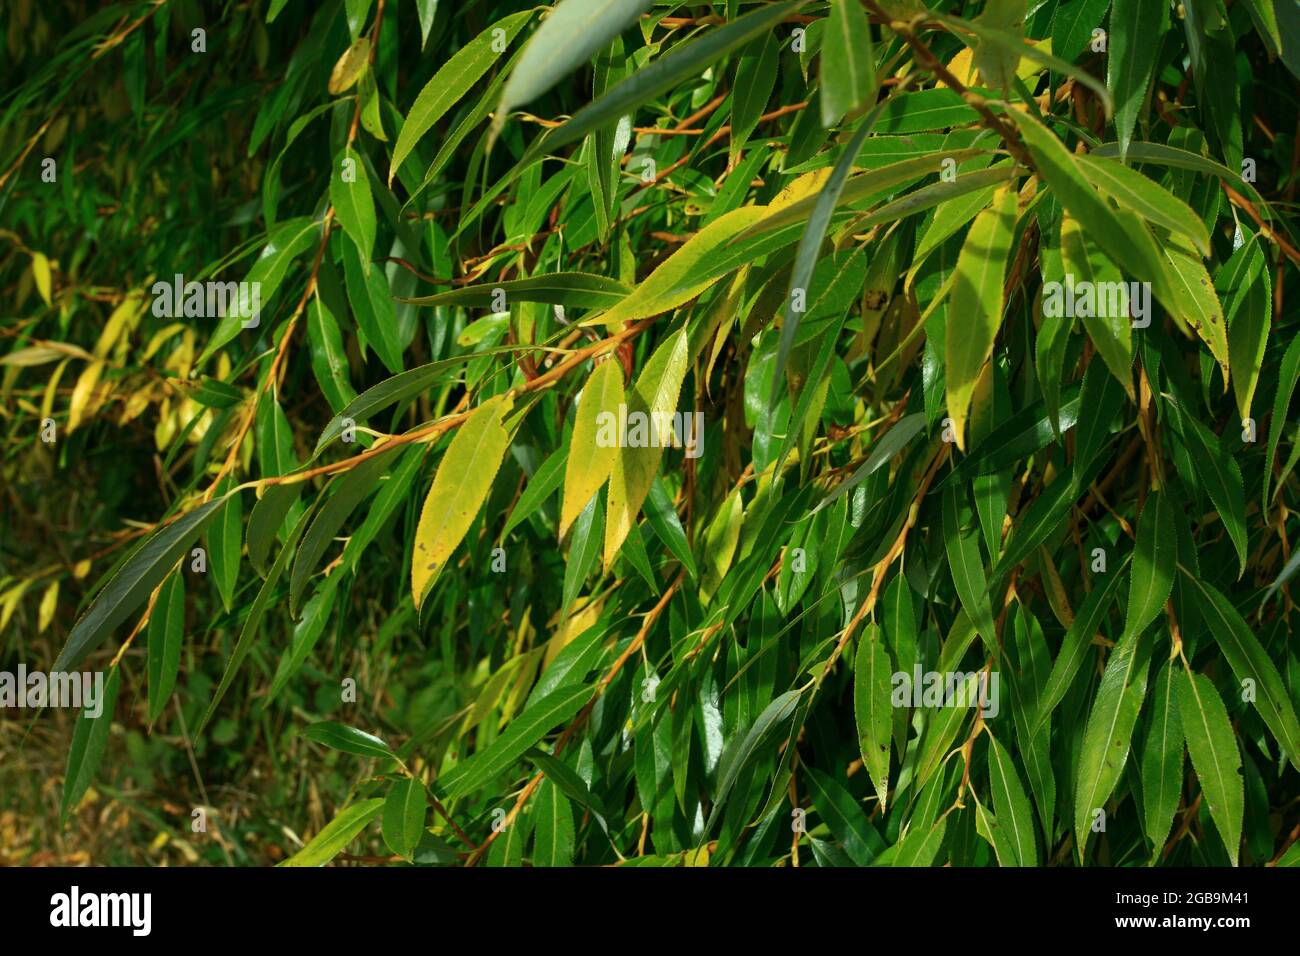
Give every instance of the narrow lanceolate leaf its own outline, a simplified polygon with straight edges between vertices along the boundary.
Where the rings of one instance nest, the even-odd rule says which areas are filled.
[[[559,537],[563,539],[570,525],[608,478],[618,452],[618,437],[615,433],[624,394],[622,372],[618,362],[611,359],[598,363],[583,389],[578,405],[565,471]]]
[[[1122,640],[1112,651],[1101,680],[1084,732],[1076,777],[1075,832],[1079,859],[1083,860],[1094,822],[1099,819],[1098,812],[1106,813],[1105,805],[1118,783],[1128,758],[1133,730],[1146,693],[1148,668],[1155,642],[1150,636],[1135,633]]]
[[[1174,680],[1179,712],[1189,754],[1212,818],[1233,865],[1238,863],[1245,803],[1241,758],[1235,734],[1222,700],[1210,679],[1204,675],[1181,671]]]
[[[423,784],[418,778],[402,778],[393,784],[385,800],[382,819],[382,833],[385,843],[393,853],[409,859],[420,839],[424,829],[424,822],[427,811],[427,794]]]
[[[382,759],[394,757],[393,752],[383,740],[357,728],[332,721],[320,721],[303,729],[302,736],[339,751],[359,756]]]
[[[1109,23],[1109,46],[1106,58],[1108,69],[1107,82],[1115,103],[1115,125],[1122,160],[1132,138],[1134,127],[1146,97],[1146,92],[1160,45],[1158,41],[1162,19],[1162,0],[1113,0]]]
[[[184,633],[185,589],[183,572],[175,572],[169,576],[162,586],[148,625],[147,638],[148,682],[148,707],[150,724],[157,720],[169,698],[177,679]]]
[[[500,61],[501,54],[493,45],[499,46],[500,31],[504,31],[504,39],[507,44],[533,15],[533,11],[527,10],[505,17],[485,30],[451,56],[419,93],[400,130],[394,148],[388,178],[390,186],[397,171],[419,141],[470,89],[492,66]]]
[[[1161,669],[1154,686],[1148,713],[1148,730],[1141,761],[1141,776],[1145,831],[1153,846],[1153,861],[1158,858],[1169,835],[1181,794],[1184,759],[1184,736],[1175,689],[1176,683],[1184,677],[1175,670],[1176,661],[1168,661]]]
[[[1246,622],[1224,595],[1212,585],[1182,567],[1185,580],[1189,585],[1210,633],[1222,650],[1234,674],[1245,690],[1248,686],[1253,694],[1255,707],[1294,767],[1300,770],[1300,725],[1291,699],[1278,669]]]
[[[823,126],[831,127],[847,115],[870,101],[876,88],[874,49],[868,19],[861,5],[851,0],[832,0],[823,37],[820,61],[820,101]]]
[[[235,485],[233,477],[228,476],[218,485],[218,492],[226,499],[226,503],[215,521],[208,528],[207,541],[213,576],[225,610],[230,611],[237,582],[242,548],[242,501],[239,493],[229,494]]]
[[[1039,700],[1035,718],[1035,731],[1039,731],[1065,695],[1083,663],[1090,654],[1093,642],[1114,600],[1123,576],[1124,564],[1111,570],[1101,582],[1095,586],[1075,612],[1075,617],[1065,636]]]
[[[355,243],[360,254],[364,270],[369,273],[376,230],[376,215],[365,164],[361,156],[349,146],[344,149],[335,160],[330,179],[330,198],[336,217],[346,233]]]
[[[352,805],[340,813],[295,855],[279,865],[286,867],[315,867],[320,866],[337,856],[373,819],[381,813],[385,802],[384,798],[372,798]]]
[[[1138,522],[1137,540],[1133,557],[1125,631],[1126,636],[1142,632],[1161,613],[1172,589],[1177,555],[1177,547],[1174,526],[1174,507],[1168,495],[1157,491],[1148,497]]]
[[[103,683],[103,690],[98,700],[86,703],[74,726],[63,787],[60,815],[61,822],[66,821],[70,813],[80,801],[93,780],[106,749],[120,684],[120,668],[113,667]]]
[[[509,443],[509,436],[501,421],[511,406],[511,400],[496,395],[479,406],[457,432],[440,463],[432,485],[425,500],[417,528],[412,559],[412,596],[418,609],[425,594],[468,530],[489,492]]]
[[[1068,327],[1071,311],[1077,313],[1106,366],[1123,386],[1130,399],[1136,398],[1133,380],[1133,353],[1131,316],[1137,304],[1131,301],[1129,284],[1124,282],[1120,270],[1087,235],[1077,220],[1065,214],[1061,221],[1060,248],[1066,279],[1060,295],[1049,292],[1043,296],[1044,315],[1064,316]],[[1077,301],[1074,310],[1062,310],[1063,296],[1071,294],[1070,282],[1084,294],[1092,297],[1091,307],[1084,308]],[[1113,298],[1102,290],[1116,290]]]
[[[976,381],[991,352],[1001,322],[1004,304],[1003,278],[1014,232],[1016,213],[1016,191],[1008,185],[995,195],[993,204],[976,217],[959,254],[949,299],[946,344],[947,405],[959,448],[965,450],[965,425]]]
[[[1197,475],[1215,507],[1239,557],[1239,575],[1244,574],[1247,562],[1247,539],[1243,479],[1237,461],[1224,452],[1220,439],[1190,414],[1181,413],[1179,417],[1183,425],[1183,437]]]
[[[992,615],[987,580],[980,549],[978,531],[974,528],[965,489],[959,486],[951,486],[945,493],[943,501],[943,526],[944,542],[954,586],[963,606],[991,653],[999,646]]]
[[[52,669],[56,671],[69,671],[89,652],[98,646],[107,635],[143,603],[217,514],[226,499],[219,498],[201,506],[158,530],[124,562],[112,579],[100,592],[73,628]]]
[[[479,308],[489,307],[504,292],[506,303],[523,302],[538,302],[577,308],[600,309],[611,308],[628,295],[632,290],[614,279],[582,272],[555,272],[499,282],[471,285],[427,296],[407,298],[398,297],[396,301],[425,306],[444,305],[457,305]]]
[[[563,77],[584,65],[593,55],[635,22],[642,12],[651,6],[650,0],[561,0],[532,35],[504,87],[494,120],[494,129],[500,129],[509,111],[534,99],[552,87]]]
[[[1010,110],[1007,115],[1015,122],[1028,147],[1037,169],[1065,210],[1080,223],[1090,240],[1097,242],[1110,259],[1137,280],[1151,282],[1153,293],[1165,302],[1171,285],[1167,263],[1149,230],[1136,214],[1113,208],[1082,173],[1077,159],[1060,140],[1036,119],[1017,110]]]
[[[572,806],[567,796],[549,779],[541,784],[537,795],[535,808],[533,865],[544,867],[567,867],[573,864],[575,837]]]
[[[1297,383],[1300,379],[1300,335],[1291,339],[1282,361],[1269,428],[1268,444],[1263,476],[1262,507],[1266,513],[1271,503],[1269,491],[1277,449],[1281,439],[1291,401]]]
[[[809,287],[819,253],[834,210],[855,158],[880,112],[878,107],[860,126],[847,146],[818,194],[798,246],[783,315],[781,335],[772,375],[769,409],[774,409],[786,388],[785,370],[803,315],[812,296]]]
[[[1164,247],[1164,254],[1170,267],[1172,302],[1168,303],[1171,312],[1186,322],[1207,345],[1220,367],[1225,383],[1229,378],[1229,355],[1226,322],[1223,309],[1202,259],[1188,241],[1181,236],[1172,233]]]
[[[573,718],[592,695],[592,688],[580,683],[562,686],[531,705],[485,750],[469,757],[444,774],[438,782],[446,793],[449,800],[454,800],[481,787],[508,769],[554,727]]]
[[[886,808],[889,783],[892,717],[891,696],[893,666],[879,627],[873,623],[865,628],[860,639],[854,665],[854,706],[860,749],[866,769],[871,777],[882,811]]]
[[[638,285],[632,293],[605,312],[583,320],[582,326],[604,322],[612,331],[621,330],[623,323],[660,314],[688,302],[719,280],[720,276],[707,274],[712,260],[728,241],[763,218],[765,208],[748,206],[732,211],[707,225],[675,252]]]
[[[689,359],[689,341],[684,327],[664,341],[646,363],[627,398],[627,442],[622,434],[617,435],[620,446],[611,471],[603,560],[604,567],[609,568],[632,527],[655,477],[666,445],[672,442],[672,434],[661,434],[674,415]],[[638,447],[632,447],[633,415],[637,415],[648,442]]]
[[[1016,857],[1016,866],[1036,866],[1038,862],[1034,815],[1016,765],[1008,751],[989,731],[989,761],[990,784],[996,817],[1000,821]]]
[[[1201,255],[1210,255],[1209,234],[1202,219],[1184,202],[1152,179],[1134,169],[1107,158],[1082,154],[1077,157],[1082,171],[1087,179],[1118,202],[1125,204],[1148,221],[1179,235],[1189,237]]]

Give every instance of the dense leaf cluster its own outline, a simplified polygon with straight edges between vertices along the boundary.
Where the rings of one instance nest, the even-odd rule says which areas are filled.
[[[1023,865],[1300,863],[1300,654],[1288,581],[1296,566],[1296,236],[1300,14],[1294,0],[898,0],[682,3],[387,0],[81,3],[11,3],[0,124],[4,536],[0,543],[0,665],[106,673],[104,714],[42,713],[0,723],[0,790],[35,837],[0,854],[308,865],[338,860],[449,865]],[[102,851],[86,822],[92,814],[134,831],[134,851]]]

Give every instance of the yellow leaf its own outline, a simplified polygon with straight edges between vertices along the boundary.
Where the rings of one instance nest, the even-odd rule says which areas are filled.
[[[625,401],[622,374],[617,360],[612,357],[596,366],[583,390],[577,411],[566,466],[559,535],[562,541],[568,528],[610,475],[617,452],[617,443],[599,441],[598,418],[611,415],[617,420],[619,406]]]
[[[99,358],[106,358],[111,348],[124,338],[126,334],[136,326],[143,315],[148,309],[144,291],[142,289],[129,291],[114,309],[104,327],[94,349],[94,355]],[[144,359],[149,359],[147,354]]]
[[[481,404],[459,429],[443,457],[424,503],[416,532],[412,563],[412,592],[415,605],[419,608],[425,594],[468,530],[489,492],[509,443],[509,436],[500,421],[512,404],[506,396],[497,396]]]
[[[38,291],[47,306],[52,306],[52,280],[50,264],[48,259],[43,253],[35,252],[32,256],[32,267],[33,277]]]
[[[717,275],[700,280],[698,276],[729,240],[765,217],[768,211],[765,207],[748,206],[731,211],[703,228],[657,268],[626,297],[609,310],[584,320],[581,325],[591,325],[603,322],[612,330],[620,328],[624,322],[633,321],[665,312],[693,299],[722,277]]]
[[[79,580],[84,578],[89,572],[91,567],[91,563],[90,559],[83,559],[74,565],[73,573],[75,578]]]
[[[620,446],[636,438],[634,415],[643,416],[645,443],[635,447],[621,447],[615,459],[610,481],[604,544],[604,567],[608,569],[630,530],[650,488],[659,465],[665,442],[671,441],[671,426],[665,424],[674,413],[689,359],[689,342],[684,327],[663,342],[647,362],[627,400],[627,436],[617,435]]]
[[[91,401],[99,381],[104,365],[103,361],[97,361],[90,364],[83,370],[74,387],[70,402],[67,432],[72,433],[87,414],[93,414],[98,405],[92,407]]]
[[[328,92],[332,95],[338,95],[355,84],[367,67],[370,53],[370,42],[368,37],[362,35],[346,50],[333,67],[328,83]]]
[[[55,580],[47,588],[40,603],[38,615],[38,633],[42,633],[47,629],[51,622],[57,606],[59,590],[59,581]]]

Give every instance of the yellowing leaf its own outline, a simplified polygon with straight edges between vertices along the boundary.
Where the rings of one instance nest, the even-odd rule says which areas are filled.
[[[674,412],[689,360],[689,341],[684,327],[663,342],[647,362],[628,398],[628,436],[616,436],[621,446],[625,437],[635,438],[633,414],[644,415],[647,423],[644,433],[648,443],[639,447],[621,447],[615,458],[610,483],[604,546],[604,568],[609,567],[628,534],[654,479],[663,451],[662,442],[671,438],[663,433]]]
[[[705,534],[704,571],[700,592],[702,602],[707,603],[727,573],[735,554],[743,521],[743,502],[738,487],[724,502]]]
[[[571,524],[610,475],[617,453],[617,443],[600,440],[599,418],[612,415],[617,422],[619,406],[625,401],[622,374],[618,362],[612,358],[597,365],[585,386],[578,407],[566,465],[559,535],[562,540]]]
[[[489,492],[509,443],[509,436],[500,421],[513,403],[502,395],[485,402],[471,414],[456,434],[443,457],[424,503],[416,532],[412,563],[412,593],[415,604],[419,609],[425,593],[468,530]]]
[[[51,622],[57,606],[60,582],[56,580],[47,587],[40,604],[38,615],[38,633],[44,633]]]
[[[1172,312],[1189,325],[1206,344],[1221,368],[1226,386],[1229,376],[1229,353],[1223,309],[1208,273],[1199,255],[1184,237],[1171,234],[1163,248],[1164,256],[1172,268]]]
[[[362,35],[346,50],[333,67],[328,83],[328,92],[332,95],[339,95],[355,84],[367,67],[370,54],[370,39]]]
[[[977,216],[959,254],[947,310],[946,350],[947,404],[959,449],[965,450],[964,433],[973,391],[981,369],[991,352],[1001,321],[1004,303],[1003,278],[1016,222],[1016,192],[1007,186],[995,195],[992,205]]]
[[[47,306],[52,306],[52,283],[51,270],[48,258],[43,253],[35,252],[32,256],[32,267],[33,277],[38,291]]]
[[[95,408],[90,404],[104,366],[103,361],[97,361],[90,364],[83,370],[74,387],[70,402],[67,429],[68,434],[76,429],[86,415],[94,412]]]
[[[694,298],[718,280],[720,275],[700,279],[714,253],[732,238],[765,217],[767,210],[763,207],[746,206],[729,212],[705,227],[668,258],[624,299],[609,310],[583,321],[584,326],[603,322],[611,329],[619,329],[624,322],[633,321],[666,312]]]

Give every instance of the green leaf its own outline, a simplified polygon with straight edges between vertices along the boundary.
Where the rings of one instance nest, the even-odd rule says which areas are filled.
[[[1244,789],[1241,758],[1234,732],[1226,710],[1212,682],[1204,675],[1181,672],[1174,680],[1179,712],[1189,754],[1212,818],[1233,865],[1238,864],[1244,812]]]
[[[1245,519],[1245,500],[1242,477],[1237,461],[1223,451],[1221,441],[1194,417],[1180,408],[1178,417],[1182,424],[1182,435],[1197,475],[1218,512],[1239,556],[1239,575],[1244,574],[1247,561],[1247,541]]]
[[[390,187],[397,171],[419,141],[473,86],[500,58],[500,53],[493,47],[504,30],[504,41],[509,44],[535,12],[527,10],[502,18],[462,47],[442,65],[417,96],[397,136],[389,171],[388,182]]]
[[[948,322],[945,350],[948,411],[959,449],[965,450],[965,428],[975,384],[991,353],[1002,319],[1004,303],[1003,279],[1014,234],[1016,218],[1016,191],[1008,185],[995,195],[992,205],[977,216],[963,244],[958,260],[947,307],[950,315],[966,317],[962,322]]]
[[[1184,759],[1184,738],[1175,686],[1182,676],[1175,672],[1174,661],[1168,661],[1161,669],[1153,689],[1146,742],[1141,760],[1142,797],[1145,831],[1153,846],[1153,862],[1158,859],[1168,837],[1181,796]]]
[[[355,804],[342,811],[296,854],[278,865],[286,867],[315,867],[324,865],[336,856],[377,816],[381,813],[385,802],[384,798],[372,798]]]
[[[281,552],[272,565],[249,611],[237,642],[206,712],[194,732],[196,737],[200,735],[214,714],[217,707],[234,680],[240,666],[250,650],[255,639],[261,623],[296,544],[307,526],[309,515],[304,513],[291,532]]]
[[[565,568],[562,591],[561,614],[567,615],[588,576],[598,560],[604,527],[600,506],[600,498],[597,494],[591,498],[578,517],[573,527]]]
[[[395,755],[384,741],[374,735],[351,726],[332,721],[322,721],[310,725],[302,731],[302,736],[339,751],[365,757],[383,759],[392,759]]]
[[[148,625],[147,635],[148,703],[149,723],[154,723],[162,712],[175,685],[178,673],[184,632],[185,588],[182,571],[174,572],[164,581]]]
[[[95,701],[99,713],[92,717],[87,714],[89,706],[84,707],[81,715],[75,722],[64,780],[59,822],[64,824],[91,784],[106,749],[120,685],[120,668],[112,667],[109,672],[99,699]],[[56,671],[65,669],[55,666]]]
[[[417,609],[421,606],[425,594],[465,535],[489,493],[510,441],[510,436],[500,421],[512,405],[508,398],[497,396],[481,404],[457,431],[440,464],[421,511],[413,548],[411,570],[412,595]]]
[[[162,581],[217,514],[226,499],[219,498],[198,507],[154,532],[119,568],[74,626],[52,669],[56,671],[70,671],[88,653],[93,650],[144,601]]]
[[[567,867],[573,864],[575,833],[572,808],[568,799],[554,783],[547,779],[539,786],[534,811],[534,840],[533,865],[540,867]]]
[[[428,296],[409,298],[398,297],[396,301],[422,306],[453,305],[476,308],[490,308],[499,293],[504,293],[506,302],[538,302],[577,308],[606,309],[614,307],[632,291],[618,281],[602,276],[579,272],[555,272],[493,283],[471,285]]]
[[[1103,808],[1118,783],[1128,758],[1133,730],[1146,692],[1149,665],[1155,641],[1139,633],[1126,636],[1112,651],[1101,680],[1084,732],[1077,768],[1075,815],[1076,844],[1080,861],[1084,859],[1095,811]]]
[[[419,779],[405,777],[394,782],[384,802],[382,817],[382,834],[385,843],[394,854],[410,859],[424,831],[424,823],[427,811],[427,796],[424,785]]]
[[[1272,733],[1285,755],[1296,768],[1300,770],[1300,722],[1279,671],[1245,621],[1225,596],[1212,585],[1180,565],[1211,635],[1218,644],[1239,682],[1249,681],[1256,709]]]
[[[1276,453],[1287,419],[1287,415],[1297,382],[1300,378],[1300,337],[1293,337],[1283,357],[1270,421],[1268,443],[1263,478],[1261,506],[1265,513],[1269,510],[1271,503],[1269,492]]]
[[[964,489],[954,485],[945,492],[943,502],[943,531],[945,548],[954,585],[963,606],[991,654],[1000,646],[991,610],[989,590],[978,539],[978,531],[974,526],[968,498]]]
[[[817,812],[853,863],[858,866],[868,866],[884,847],[883,841],[872,827],[863,808],[836,779],[810,766],[803,778]]]
[[[1172,281],[1168,275],[1168,266],[1149,231],[1136,215],[1121,209],[1113,209],[1086,179],[1075,156],[1037,120],[1017,110],[1010,110],[1007,115],[1013,119],[1025,141],[1039,173],[1056,195],[1064,209],[1078,221],[1090,239],[1098,243],[1112,261],[1123,264],[1125,271],[1139,280],[1150,282],[1156,296],[1166,303]],[[1108,59],[1114,62],[1113,50]]]
[[[1035,866],[1039,863],[1033,813],[1022,781],[1011,756],[1002,744],[988,730],[990,784],[995,812],[1004,829],[1018,866]]]
[[[1209,235],[1201,218],[1185,203],[1153,180],[1118,162],[1093,155],[1082,154],[1077,157],[1082,171],[1088,180],[1121,204],[1129,207],[1149,222],[1191,239],[1197,250],[1205,257],[1211,254]]]
[[[1161,0],[1113,0],[1109,24],[1108,50],[1106,57],[1108,68],[1107,82],[1115,102],[1114,115],[1120,158],[1124,159],[1141,109],[1145,100],[1159,46],[1159,39],[1164,19]]]
[[[1039,700],[1035,722],[1035,732],[1038,732],[1064,697],[1088,654],[1093,642],[1116,596],[1124,568],[1129,560],[1126,556],[1124,564],[1110,571],[1101,584],[1087,594],[1065,636]]]
[[[403,370],[402,347],[397,335],[397,319],[389,284],[382,269],[367,269],[354,245],[345,242],[343,253],[348,300],[353,309],[356,320],[368,344],[390,372],[397,374]]]
[[[218,486],[217,493],[226,501],[215,521],[208,527],[207,540],[212,573],[224,607],[229,612],[237,583],[242,542],[242,501],[239,492],[231,493],[236,484],[232,476],[227,476]]]
[[[1103,361],[1123,387],[1131,400],[1137,400],[1133,380],[1133,350],[1130,314],[1133,308],[1128,284],[1124,283],[1120,270],[1089,238],[1077,220],[1066,214],[1061,221],[1060,247],[1062,262],[1068,284],[1072,276],[1085,295],[1093,293],[1092,308],[1077,308],[1081,320]],[[1044,314],[1066,315],[1060,307],[1061,296],[1053,296],[1049,293],[1044,296],[1043,304]],[[1116,289],[1120,294],[1114,299],[1105,296],[1104,289]],[[1107,298],[1107,306],[1102,306],[1102,299]]]
[[[455,800],[479,789],[507,770],[548,732],[557,725],[571,720],[592,696],[592,688],[580,683],[575,685],[562,686],[530,706],[507,727],[505,731],[488,748],[465,759],[443,774],[439,782],[449,800]]]
[[[348,145],[335,160],[330,182],[330,198],[336,217],[346,233],[356,244],[364,271],[369,274],[376,231],[376,215],[364,159]]]
[[[1183,236],[1171,235],[1162,249],[1170,268],[1172,301],[1167,302],[1172,313],[1186,322],[1207,345],[1221,368],[1225,382],[1229,379],[1229,357],[1226,322],[1223,310],[1202,260]]]
[[[886,808],[888,795],[892,722],[891,692],[893,667],[878,626],[870,623],[859,640],[854,667],[854,705],[860,750],[864,764],[871,777],[882,811]]]
[[[728,744],[718,765],[718,781],[714,805],[705,824],[705,833],[710,832],[740,773],[752,758],[758,747],[772,730],[786,720],[794,710],[804,692],[800,688],[782,694],[768,704],[758,716],[743,737],[735,736]]]
[[[1155,491],[1148,497],[1138,522],[1136,546],[1134,550],[1124,634],[1128,636],[1140,633],[1161,613],[1171,593],[1177,556],[1177,544],[1174,531],[1174,507],[1168,495]]]
[[[290,599],[290,613],[296,615],[300,606],[301,598],[318,563],[347,519],[360,503],[375,489],[391,462],[395,448],[389,451],[379,454],[340,476],[333,484],[335,489],[318,509],[302,540],[291,574]]]
[[[853,0],[831,0],[822,45],[820,61],[820,107],[823,127],[832,127],[846,115],[869,103],[876,92],[875,57],[869,22],[861,6]]]

